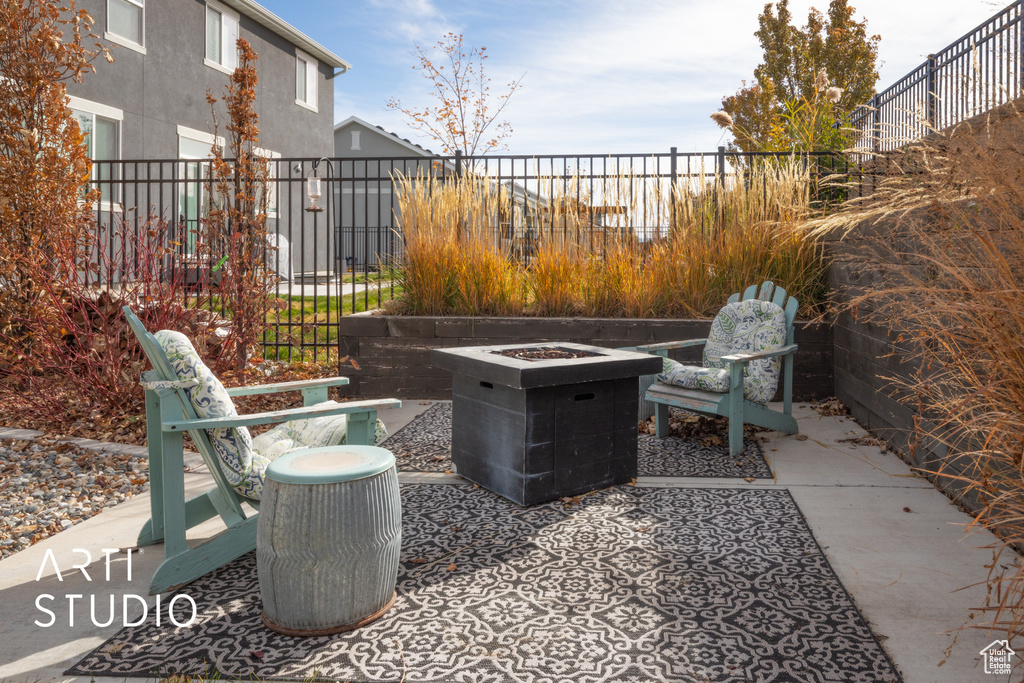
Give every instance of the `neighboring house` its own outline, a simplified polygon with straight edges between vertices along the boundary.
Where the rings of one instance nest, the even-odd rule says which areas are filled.
[[[335,172],[338,180],[334,185],[335,224],[339,230],[339,263],[348,268],[354,259],[357,265],[366,264],[372,268],[385,264],[401,247],[400,228],[401,224],[396,177],[400,174],[413,179],[420,177],[435,182],[444,182],[456,173],[451,157],[442,157],[397,135],[353,115],[334,127]],[[495,236],[517,256],[528,260],[533,253],[536,236],[535,221],[540,207],[547,203],[538,194],[509,179],[495,178],[504,192],[510,193],[514,210],[494,215]]]
[[[400,214],[396,184],[393,179],[398,173],[409,177],[437,175],[441,160],[433,152],[352,115],[334,127],[335,176],[339,180],[333,184],[335,225],[339,231],[339,263],[342,269],[365,264],[372,268],[386,264],[401,246],[395,230]],[[443,167],[451,171],[451,163],[445,163]]]
[[[91,157],[98,160],[206,159],[215,141],[223,146],[228,120],[223,102],[216,104],[220,133],[215,139],[211,109],[206,99],[207,92],[221,99],[237,61],[236,38],[245,38],[257,54],[258,85],[255,106],[259,119],[261,151],[269,158],[320,157],[330,144],[334,113],[334,77],[348,70],[351,65],[251,0],[79,0],[77,7],[88,11],[95,21],[94,32],[110,45],[114,63],[96,60],[96,72],[80,83],[69,83],[70,104],[89,140]],[[157,206],[171,224],[194,228],[202,214],[202,186],[186,181],[201,176],[207,164],[134,165],[98,164],[94,177],[99,179],[105,207],[144,205],[133,185],[118,186],[122,171],[128,181],[145,173],[150,181],[159,176],[161,186],[174,180],[180,187],[164,189],[161,202],[150,191],[147,204]],[[291,202],[284,194],[301,192],[296,183],[273,190],[270,214],[286,235],[285,218],[298,222],[302,196]],[[281,178],[304,174],[305,168],[285,169],[283,163],[274,163],[273,174]],[[295,208],[278,216],[278,204]]]

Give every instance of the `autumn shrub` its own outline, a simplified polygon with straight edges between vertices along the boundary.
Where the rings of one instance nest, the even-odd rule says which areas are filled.
[[[202,224],[204,233],[199,256],[199,262],[219,265],[220,279],[218,289],[224,311],[229,312],[231,323],[222,350],[223,357],[237,370],[245,369],[268,328],[267,314],[271,304],[270,292],[278,277],[269,265],[266,227],[270,184],[270,161],[259,153],[259,125],[255,105],[258,76],[256,67],[257,55],[248,42],[241,38],[237,40],[238,66],[231,74],[224,98],[228,116],[227,138],[230,160],[218,144],[211,148],[211,174],[205,194],[209,202]],[[208,93],[207,97],[217,133],[216,98]]]
[[[192,338],[202,356],[210,354],[222,343],[216,317],[206,310],[188,306],[181,269],[172,267],[174,251],[168,244],[166,222],[152,216],[135,219],[114,213],[114,225],[102,232],[102,248],[88,248],[83,262],[82,249],[65,241],[51,244],[50,261],[58,272],[72,272],[75,276],[40,279],[31,315],[23,319],[13,315],[10,328],[0,332],[0,346],[7,351],[0,360],[0,395],[7,410],[37,417],[52,424],[63,424],[98,411],[103,423],[144,413],[139,376],[147,365],[140,346],[127,324],[121,308],[131,306],[149,330],[175,329]],[[14,330],[32,329],[32,348],[23,346]]]
[[[18,339],[21,352],[33,353],[33,329],[24,325],[40,314],[35,308],[50,277],[68,278],[75,272],[55,272],[52,260],[52,251],[80,247],[88,226],[84,219],[93,196],[85,191],[91,170],[84,136],[67,105],[66,82],[81,82],[94,68],[91,63],[101,56],[111,59],[105,48],[86,47],[87,41],[97,38],[91,32],[93,20],[85,10],[76,10],[72,1],[66,9],[51,1],[11,2],[0,4],[0,117],[0,286],[4,303],[0,316],[0,331]],[[21,322],[18,328],[12,322],[16,317]]]
[[[1018,180],[1024,171],[1024,121],[1018,105],[952,132],[934,132],[928,139],[879,157],[874,164],[874,192],[849,202],[845,210],[816,223],[820,231],[843,237],[835,248],[852,252],[869,265],[849,294],[848,311],[891,331],[902,371],[890,379],[889,393],[912,409],[917,417],[912,443],[933,452],[948,449],[948,455],[925,466],[935,480],[974,510],[974,524],[990,528],[999,538],[989,576],[985,606],[971,615],[975,626],[995,630],[1015,641],[1024,633],[1024,563],[1001,561],[1024,548],[1024,305],[1024,188]]]

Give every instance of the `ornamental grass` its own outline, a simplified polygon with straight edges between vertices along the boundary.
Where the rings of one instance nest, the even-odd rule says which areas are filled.
[[[812,212],[813,183],[805,166],[796,160],[762,165],[698,185],[683,178],[674,186],[626,173],[602,179],[597,189],[589,178],[542,179],[537,186],[557,188],[552,197],[537,199],[532,207],[513,201],[509,186],[467,173],[462,180],[437,181],[426,178],[399,178],[400,206],[405,261],[398,265],[405,294],[389,310],[411,315],[516,315],[638,318],[657,317],[712,317],[731,293],[770,279],[800,299],[805,316],[823,312],[828,298],[827,263],[821,242],[800,228]],[[532,233],[527,250],[508,226],[529,224]]]
[[[988,596],[984,608],[971,614],[971,626],[996,630],[1017,643],[1024,630],[1024,566],[1016,555],[1024,546],[1024,229],[1024,120],[1019,107],[1010,106],[951,132],[934,131],[925,140],[879,157],[874,163],[875,184],[872,194],[848,201],[843,211],[815,222],[816,231],[844,237],[836,248],[872,255],[872,270],[862,273],[847,307],[850,312],[890,329],[901,368],[891,379],[892,393],[917,414],[913,445],[925,452],[916,457],[937,483],[975,512],[973,524],[990,528],[999,537],[988,577]]]

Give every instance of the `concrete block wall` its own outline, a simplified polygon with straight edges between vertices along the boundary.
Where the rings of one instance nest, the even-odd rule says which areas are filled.
[[[341,322],[340,353],[356,359],[361,369],[342,368],[350,380],[349,393],[365,397],[394,397],[406,399],[448,399],[451,395],[451,377],[448,372],[431,366],[428,352],[431,348],[564,341],[613,348],[635,346],[640,344],[706,337],[710,326],[709,320],[641,319],[421,317],[404,316],[347,316]],[[794,341],[801,346],[796,355],[794,375],[794,398],[800,402],[833,396],[833,347],[831,327],[825,324],[797,322]],[[677,360],[699,361],[700,349],[676,356]]]

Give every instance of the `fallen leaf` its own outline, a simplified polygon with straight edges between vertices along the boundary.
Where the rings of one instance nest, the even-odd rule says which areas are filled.
[[[261,650],[254,650],[249,653],[254,659],[260,660],[264,657],[264,652]]]
[[[649,531],[650,527],[647,526],[637,527],[636,531],[641,533],[645,533]]]
[[[795,434],[794,438],[799,441],[804,441],[808,440],[808,436],[804,434]]]
[[[447,568],[447,571],[452,572],[456,570],[456,565],[453,561]]]
[[[753,477],[745,477],[744,480],[745,481],[749,483],[756,481],[757,480]]]
[[[428,562],[429,561],[425,558],[415,558],[410,560],[410,563],[415,564],[424,564]]]
[[[913,512],[911,508],[909,507],[904,507],[903,510],[906,513],[911,513]]]

